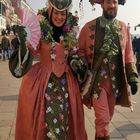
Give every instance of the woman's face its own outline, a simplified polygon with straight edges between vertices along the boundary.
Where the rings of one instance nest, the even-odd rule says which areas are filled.
[[[52,15],[52,21],[55,26],[60,27],[65,23],[66,18],[67,14],[66,16],[66,10],[62,11],[58,11],[55,9],[54,8]]]

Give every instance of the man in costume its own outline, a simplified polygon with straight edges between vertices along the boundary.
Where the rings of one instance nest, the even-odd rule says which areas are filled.
[[[116,104],[121,105],[125,107],[131,107],[130,92],[134,95],[136,94],[138,87],[137,85],[138,81],[138,77],[135,65],[131,41],[131,37],[128,30],[127,26],[121,21],[117,20],[116,17],[118,9],[118,5],[121,4],[123,5],[126,2],[123,0],[90,0],[91,4],[97,3],[101,5],[103,12],[102,16],[87,23],[82,29],[80,33],[79,40],[79,54],[87,59],[90,72],[91,76],[90,82],[87,81],[85,85],[86,88],[92,86],[92,92],[88,93],[83,96],[83,101],[90,109],[92,105],[94,107],[96,120],[95,121],[95,130],[96,128],[95,140],[109,140],[109,124],[112,118],[114,112],[114,108]],[[92,78],[93,74],[95,76],[93,85],[90,85],[93,79]],[[97,69],[97,63],[101,66]]]

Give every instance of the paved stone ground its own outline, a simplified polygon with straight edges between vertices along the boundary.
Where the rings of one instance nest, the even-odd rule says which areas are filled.
[[[21,79],[19,79],[13,78],[8,69],[8,61],[4,62],[0,60],[0,140],[14,140],[16,112],[17,106],[18,90],[20,85]],[[134,104],[134,112],[132,112],[127,108],[123,108],[118,106],[116,107],[114,116],[110,125],[111,136],[111,140],[140,140],[140,95],[139,91],[136,95],[132,97],[135,102],[136,100],[136,104]],[[94,115],[93,110],[88,110],[85,106],[85,113],[86,127],[88,135],[88,140],[94,140],[94,135],[95,131],[94,126]]]

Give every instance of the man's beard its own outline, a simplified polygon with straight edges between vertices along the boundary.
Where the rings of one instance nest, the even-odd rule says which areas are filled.
[[[108,14],[109,13],[104,10],[103,13],[104,17],[109,20],[111,20],[115,18],[117,14],[116,13]]]

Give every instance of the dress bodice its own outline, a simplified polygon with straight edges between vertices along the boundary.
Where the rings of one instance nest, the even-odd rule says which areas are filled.
[[[66,70],[67,65],[67,61],[65,57],[65,53],[64,52],[65,50],[61,44],[57,43],[54,48],[55,53],[56,55],[55,60],[52,60],[51,57],[51,52],[49,51],[51,51],[50,47],[51,49],[51,44],[48,44],[44,41],[42,41],[39,48],[40,57],[40,61],[42,65],[46,66],[47,68],[48,69],[54,73],[57,77],[60,77]]]

